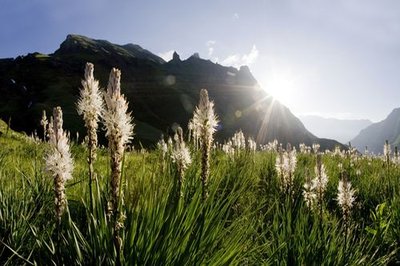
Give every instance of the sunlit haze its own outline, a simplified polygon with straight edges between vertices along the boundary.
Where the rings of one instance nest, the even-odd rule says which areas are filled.
[[[59,1],[41,0],[23,1],[3,0],[0,5],[0,58],[14,57],[32,52],[52,53],[70,32],[119,44],[134,43],[168,60],[175,49],[184,59],[197,52],[204,58],[223,65],[241,66],[248,65],[261,86],[296,114],[316,114],[327,117],[348,118],[364,118],[376,121],[384,119],[392,109],[400,106],[400,1],[383,0],[379,1],[361,0],[322,1],[298,0],[276,1],[241,1],[237,0],[197,1],[109,1],[105,0],[75,1]]]

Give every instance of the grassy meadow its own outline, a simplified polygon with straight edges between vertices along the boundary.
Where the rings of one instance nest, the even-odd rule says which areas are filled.
[[[96,177],[92,185],[92,197],[90,197],[86,146],[72,142],[71,150],[74,161],[73,179],[66,182],[65,191],[68,204],[59,224],[55,218],[53,180],[45,171],[45,154],[49,147],[47,143],[29,138],[10,130],[2,122],[0,141],[0,265],[240,265],[383,265],[399,263],[400,219],[400,167],[376,157],[324,154],[322,160],[329,178],[321,206],[310,208],[306,205],[303,195],[304,184],[309,176],[314,177],[316,154],[299,152],[290,193],[281,189],[282,181],[276,170],[277,152],[265,150],[252,152],[248,149],[238,149],[230,156],[218,148],[211,149],[208,189],[208,198],[202,198],[201,173],[201,151],[189,144],[192,162],[185,171],[180,194],[177,190],[178,170],[171,157],[171,146],[165,155],[161,149],[133,151],[126,152],[123,161],[121,212],[124,219],[121,231],[121,251],[117,252],[113,239],[112,226],[106,210],[109,199],[110,167],[108,150],[103,148],[98,149],[94,170]],[[339,180],[344,171],[356,192],[354,205],[346,222],[336,199]]]
[[[362,155],[352,148],[347,151],[320,152],[316,143],[310,148],[302,144],[296,149],[289,146],[285,149],[276,142],[261,146],[239,131],[222,145],[212,141],[218,122],[213,103],[204,89],[200,93],[200,100],[189,123],[188,133],[177,127],[175,135],[162,140],[152,149],[134,149],[128,145],[135,131],[127,103],[120,89],[120,70],[112,69],[106,93],[101,91],[93,75],[94,64],[87,63],[77,110],[82,116],[89,133],[83,138],[69,136],[63,129],[62,109],[55,107],[49,122],[43,113],[41,137],[29,137],[11,130],[8,125],[0,120],[0,265],[376,265],[399,264],[400,224],[400,169],[398,153],[391,154],[389,145],[385,146],[385,157]],[[100,121],[108,141],[108,148],[98,147],[97,136]]]

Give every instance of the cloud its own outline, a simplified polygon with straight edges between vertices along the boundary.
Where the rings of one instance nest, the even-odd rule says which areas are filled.
[[[255,62],[255,61],[258,57],[259,56],[259,52],[255,45],[253,45],[252,49],[249,54],[247,54],[243,55],[242,60],[244,65],[250,65]]]
[[[157,55],[163,59],[168,62],[169,61],[171,60],[173,56],[174,50],[169,50],[169,51],[158,53]]]
[[[235,55],[230,55],[221,62],[222,65],[235,66],[240,66],[240,55],[238,54],[233,54]]]
[[[239,19],[239,14],[238,13],[234,13],[233,16],[234,19]]]
[[[216,41],[212,40],[208,40],[206,43],[207,48],[208,47],[212,46],[216,44]]]
[[[216,43],[216,41],[212,40],[210,40],[206,42],[206,46],[208,47],[208,56],[211,57],[213,55],[214,51],[214,47],[213,47]]]
[[[236,54],[230,55],[221,62],[222,65],[226,65],[230,66],[239,67],[243,65],[247,65],[248,66],[254,63],[257,59],[259,55],[259,52],[255,44],[252,48],[251,51],[247,54],[242,55],[240,54]]]

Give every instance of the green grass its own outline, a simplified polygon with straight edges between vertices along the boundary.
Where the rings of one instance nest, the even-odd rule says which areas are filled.
[[[71,149],[75,160],[74,178],[66,184],[68,207],[59,228],[54,217],[53,181],[44,171],[44,155],[48,145],[28,140],[25,136],[11,131],[6,135],[6,125],[0,124],[0,260],[0,265],[115,265],[118,260],[124,265],[369,265],[383,265],[399,263],[400,223],[400,167],[393,165],[387,168],[381,159],[360,158],[356,161],[331,155],[324,155],[323,160],[330,178],[321,215],[308,209],[302,198],[302,188],[306,176],[313,173],[315,159],[313,155],[299,154],[292,197],[280,192],[280,181],[275,172],[275,153],[242,151],[232,159],[217,149],[212,152],[209,196],[203,203],[200,176],[200,153],[192,150],[193,161],[186,173],[182,198],[176,199],[177,172],[170,158],[163,159],[161,151],[129,152],[125,154],[123,190],[125,194],[123,208],[126,217],[122,231],[122,251],[119,259],[114,247],[112,229],[106,214],[110,175],[108,151],[100,148],[95,166],[97,177],[93,192],[93,208],[89,204],[88,171],[85,147],[74,144]],[[335,199],[340,175],[339,163],[343,164],[357,193],[356,203],[347,231],[344,225],[341,212]]]

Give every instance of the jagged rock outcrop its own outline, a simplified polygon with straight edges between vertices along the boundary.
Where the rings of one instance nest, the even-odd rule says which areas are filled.
[[[174,61],[181,61],[179,54],[175,51],[174,51],[172,59]]]

